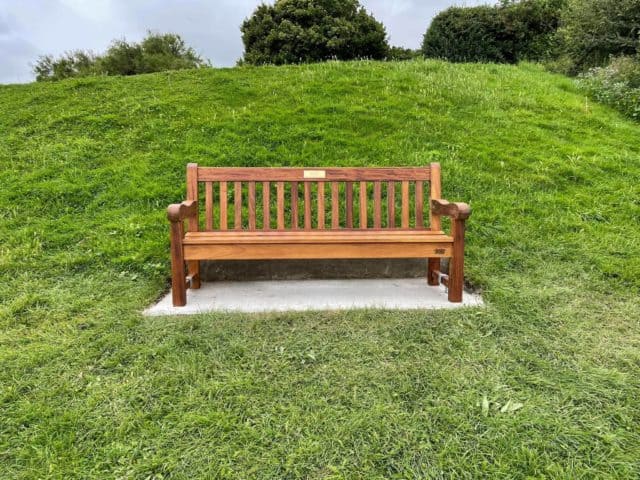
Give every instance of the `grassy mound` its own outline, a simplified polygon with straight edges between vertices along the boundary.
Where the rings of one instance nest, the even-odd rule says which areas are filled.
[[[585,101],[570,81],[532,66],[455,65],[423,61],[406,63],[331,63],[313,66],[198,71],[0,87],[0,430],[0,478],[416,478],[541,477],[632,478],[640,473],[640,189],[640,127],[611,110]],[[442,162],[444,198],[469,202],[475,211],[468,225],[467,276],[483,292],[489,307],[448,312],[361,312],[272,315],[206,315],[190,318],[144,319],[139,312],[168,288],[169,265],[166,205],[184,198],[184,167],[187,162],[228,166],[419,165]]]

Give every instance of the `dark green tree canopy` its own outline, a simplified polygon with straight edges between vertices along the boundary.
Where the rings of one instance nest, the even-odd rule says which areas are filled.
[[[440,13],[434,18],[423,39],[422,51],[425,57],[445,59],[454,62],[468,62],[479,61],[506,62],[507,60],[498,39],[502,27],[493,7],[484,6],[470,8],[462,7],[452,7]]]
[[[432,22],[423,39],[422,52],[426,57],[441,58],[456,62],[484,62],[515,63],[522,60],[541,60],[552,57],[556,54],[558,49],[557,31],[566,0],[504,0],[495,6],[463,7],[452,7],[438,14]]]
[[[34,67],[37,81],[56,80],[73,77],[79,77],[95,75],[132,75],[162,71],[195,68],[207,66],[208,62],[198,56],[194,50],[186,45],[184,41],[179,35],[170,33],[164,34],[149,33],[140,43],[130,43],[123,40],[115,40],[103,55],[98,55],[80,50],[69,52],[56,59],[51,56],[40,57]]]
[[[633,55],[640,52],[640,0],[570,0],[567,8],[563,17],[561,32],[567,53],[573,62],[574,74],[593,66],[601,66],[607,63],[612,56]]]
[[[276,0],[274,5],[261,5],[256,9],[251,17],[245,20],[241,28],[245,51],[243,61],[250,64],[281,64],[322,61],[332,59],[346,60],[360,58],[382,59],[386,57],[389,48],[384,26],[365,10],[357,0]]]

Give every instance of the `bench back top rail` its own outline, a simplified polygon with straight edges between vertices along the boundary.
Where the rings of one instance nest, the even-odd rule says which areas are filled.
[[[432,214],[428,199],[440,199],[440,164],[434,163],[427,167],[385,168],[249,168],[203,167],[192,163],[187,166],[187,200],[197,200],[199,207],[204,206],[203,217],[189,220],[188,231],[241,230],[257,231],[333,230],[350,229],[354,230],[383,229],[441,231],[440,218]]]

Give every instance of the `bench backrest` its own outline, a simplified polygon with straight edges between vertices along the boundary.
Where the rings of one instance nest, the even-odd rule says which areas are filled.
[[[405,168],[251,168],[200,167],[192,163],[187,166],[187,200],[197,200],[200,207],[204,204],[204,220],[190,221],[189,230],[274,230],[278,231],[332,229],[394,229],[407,230],[422,229],[441,230],[440,218],[431,214],[428,200],[441,198],[440,165],[434,162],[429,167]]]

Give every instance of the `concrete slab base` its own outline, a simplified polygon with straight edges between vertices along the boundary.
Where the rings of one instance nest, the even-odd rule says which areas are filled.
[[[148,316],[197,314],[211,312],[253,312],[364,309],[374,308],[407,310],[414,309],[447,309],[483,305],[480,295],[465,293],[462,303],[448,303],[445,287],[428,286],[425,279],[360,279],[338,280],[302,280],[223,282],[203,283],[200,290],[188,290],[186,307],[172,307],[171,292],[143,313]]]

